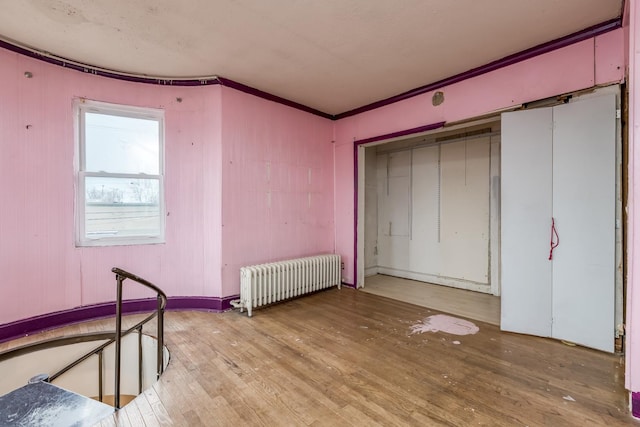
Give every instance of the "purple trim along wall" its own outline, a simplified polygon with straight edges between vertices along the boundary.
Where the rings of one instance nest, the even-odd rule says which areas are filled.
[[[76,62],[66,58],[41,54],[35,51],[18,46],[2,40],[0,40],[0,47],[36,59],[49,63],[82,72],[110,78],[139,83],[152,84],[171,86],[189,86],[220,85],[230,87],[240,91],[246,93],[271,101],[275,102],[332,120],[334,116],[293,101],[266,92],[234,81],[226,78],[214,76],[210,77],[181,79],[161,78],[160,77],[154,78],[127,74],[114,71],[97,68],[93,66]]]
[[[126,74],[111,70],[97,68],[88,64],[84,64],[62,57],[48,55],[39,53],[35,51],[18,46],[0,39],[0,47],[36,59],[55,65],[90,74],[132,82],[173,86],[196,86],[220,84],[217,77],[182,79],[160,78],[155,78]]]
[[[230,87],[245,93],[249,94],[268,100],[275,102],[313,114],[328,119],[332,120],[336,117],[304,105],[260,90],[219,76],[217,79],[220,85]]]
[[[369,143],[381,141],[404,136],[414,135],[420,133],[425,132],[443,127],[445,124],[445,122],[438,122],[436,123],[430,124],[417,127],[394,132],[354,141],[354,146],[358,147],[357,146]]]
[[[640,392],[632,392],[631,395],[632,395],[631,400],[631,408],[633,417],[638,418],[640,418]]]
[[[354,226],[354,282],[353,287],[357,288],[357,274],[358,270],[357,265],[358,261],[357,256],[357,251],[358,241],[357,236],[358,206],[358,147],[364,144],[386,140],[399,137],[413,135],[441,128],[445,125],[444,121],[435,123],[385,134],[354,141]]]
[[[275,102],[332,120],[337,120],[371,110],[422,94],[528,59],[605,33],[622,27],[622,16],[593,26],[577,32],[508,56],[481,66],[430,84],[413,89],[395,96],[374,102],[336,115],[332,115],[226,78],[216,76],[190,79],[153,78],[120,73],[116,71],[97,68],[93,66],[76,62],[66,58],[48,55],[0,40],[0,47],[20,54],[56,65],[82,72],[128,81],[142,83],[175,86],[195,86],[220,84],[261,98]]]
[[[481,66],[427,85],[416,88],[395,96],[388,98],[345,112],[335,115],[334,118],[336,120],[355,115],[397,102],[416,96],[496,70],[537,56],[605,33],[622,27],[622,18],[616,18],[563,37],[505,57]]]
[[[77,323],[115,315],[115,302],[108,302],[45,314],[0,325],[0,343],[21,337],[31,335],[38,332]],[[222,298],[208,297],[168,297],[166,310],[191,310],[221,312],[231,308],[230,301],[239,297],[231,296]],[[156,307],[156,298],[129,300],[123,301],[122,310],[123,314],[130,314],[142,312],[152,312]]]

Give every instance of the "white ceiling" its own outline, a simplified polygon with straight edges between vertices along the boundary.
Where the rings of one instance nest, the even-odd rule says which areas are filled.
[[[87,64],[121,72],[175,78],[221,76],[330,114],[338,114],[439,80],[620,16],[623,0],[284,0],[0,0],[0,35],[3,39]]]

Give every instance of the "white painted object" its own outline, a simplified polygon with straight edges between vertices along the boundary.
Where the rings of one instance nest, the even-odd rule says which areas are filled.
[[[615,273],[616,165],[615,137],[616,127],[616,102],[614,94],[554,107],[554,160],[553,169],[554,183],[553,202],[554,214],[561,241],[554,253],[553,268],[553,337],[612,352],[614,351],[615,316]],[[563,143],[556,144],[556,139]]]
[[[609,352],[614,351],[616,177],[616,95],[609,93],[550,108],[503,114],[502,129],[502,329],[561,339]],[[559,234],[559,246],[553,251],[553,259],[549,260],[552,219]]]
[[[341,287],[341,259],[339,255],[327,254],[251,266],[241,267],[240,272],[240,298],[230,302],[233,306],[242,310],[246,307],[249,317],[251,317],[253,308],[285,300],[334,286]]]
[[[543,108],[502,114],[501,179],[501,279],[502,283],[501,304],[501,330],[551,337],[551,264],[548,259],[552,210],[551,202],[552,182],[550,167],[552,160],[552,108]]]

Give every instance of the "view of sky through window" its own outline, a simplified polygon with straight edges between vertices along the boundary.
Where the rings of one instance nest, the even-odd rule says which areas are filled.
[[[159,175],[159,124],[158,120],[111,115],[88,112],[85,115],[85,136],[86,140],[85,171],[98,172],[140,174]]]
[[[157,120],[87,112],[85,116],[85,170],[89,172],[105,172],[111,174],[135,174],[158,175],[160,170],[159,159],[159,124]],[[88,177],[85,183],[87,201],[97,203],[150,203],[157,204],[159,191],[157,179],[118,178],[110,177]]]

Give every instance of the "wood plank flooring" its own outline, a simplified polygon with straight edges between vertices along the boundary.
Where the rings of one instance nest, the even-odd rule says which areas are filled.
[[[489,294],[460,289],[411,280],[392,276],[378,274],[366,277],[364,286],[361,290],[365,292],[390,298],[477,320],[483,321],[495,325],[500,325],[500,298]]]
[[[171,353],[169,366],[159,381],[112,417],[102,422],[101,426],[229,426],[234,425],[257,426],[470,426],[598,426],[639,425],[629,416],[622,357],[579,347],[570,347],[553,340],[500,332],[495,325],[474,321],[480,330],[476,335],[458,336],[441,332],[411,334],[411,326],[437,311],[347,288],[329,290],[255,311],[252,318],[238,312],[212,313],[188,311],[166,313],[166,342]],[[113,329],[113,318],[50,331],[43,335],[78,333],[79,329]],[[8,344],[17,345],[38,338],[28,337]],[[126,322],[136,321],[133,315]]]

